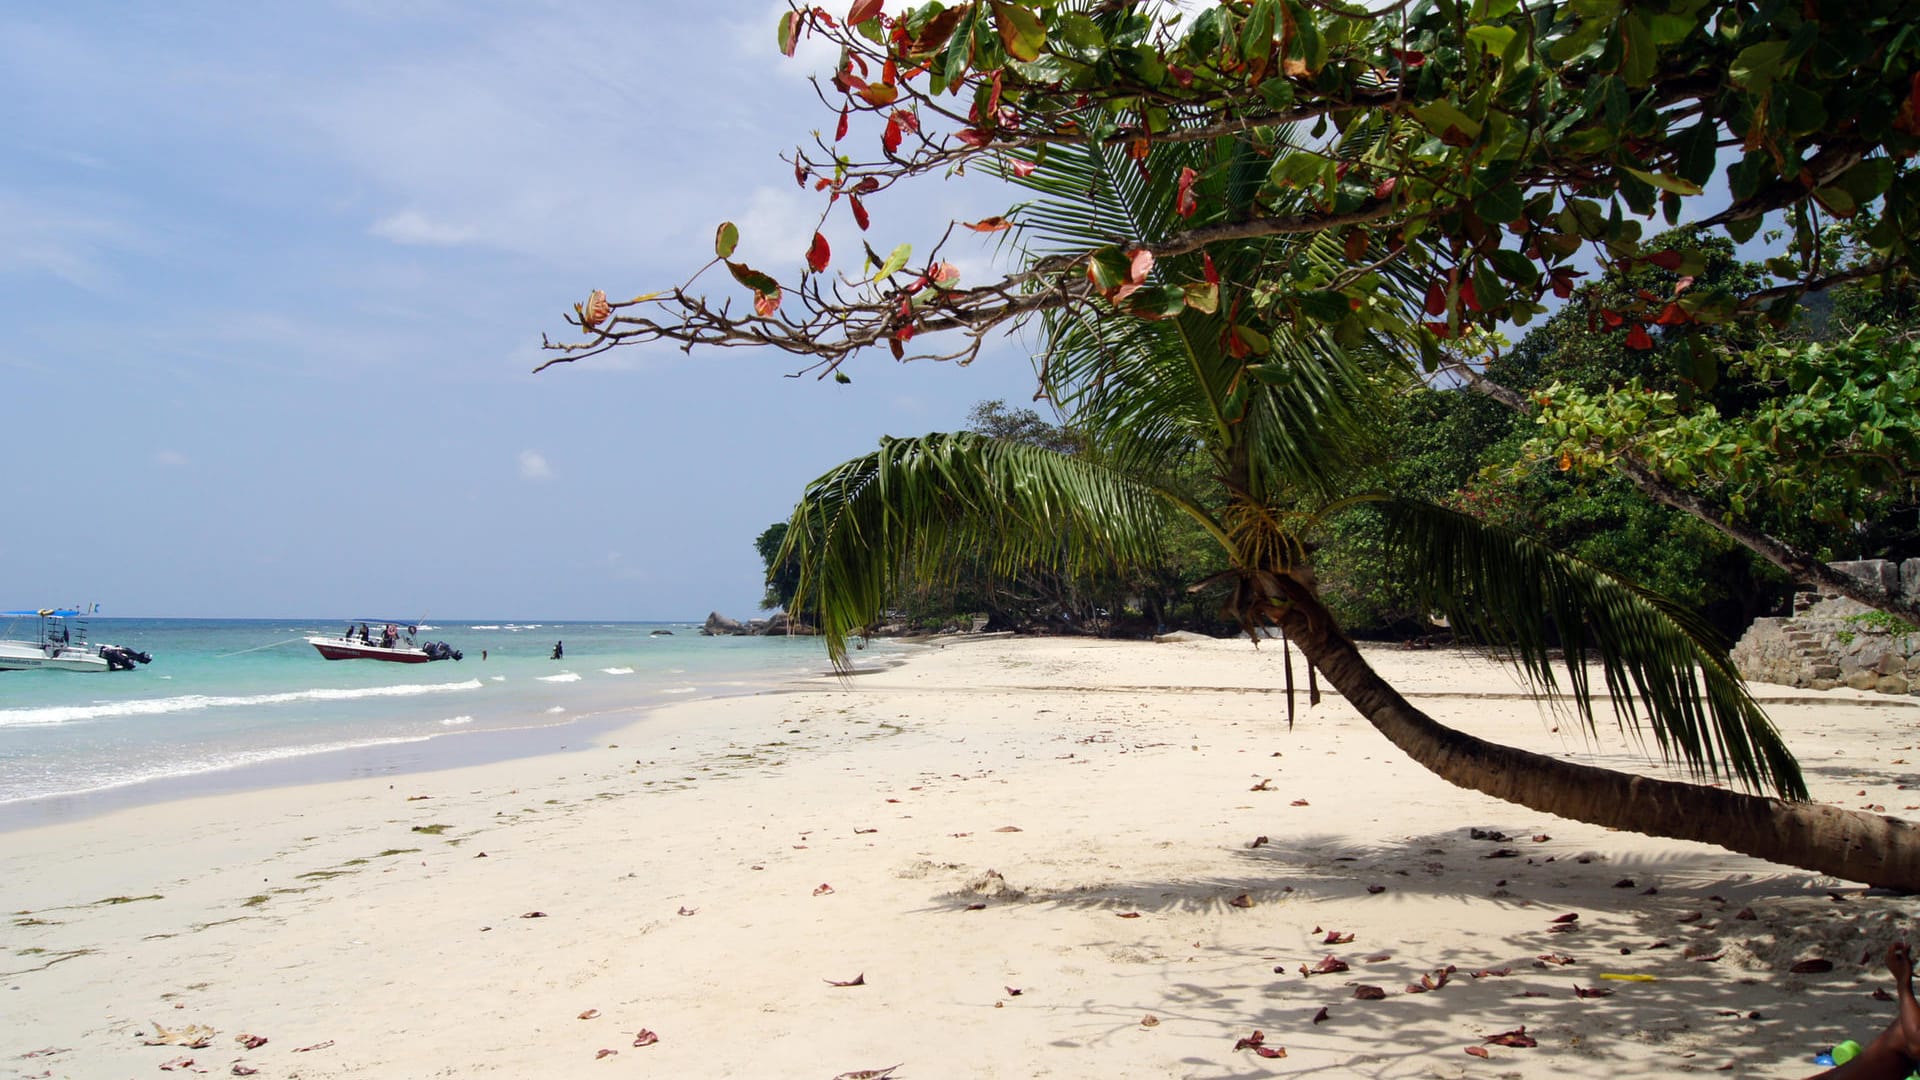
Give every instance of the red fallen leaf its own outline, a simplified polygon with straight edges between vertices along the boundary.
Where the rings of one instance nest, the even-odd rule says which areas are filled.
[[[1574,990],[1576,998],[1600,998],[1612,996],[1615,991],[1600,987],[1582,987],[1576,984]]]
[[[1537,959],[1547,964],[1560,965],[1568,965],[1576,962],[1571,957],[1556,953],[1549,953],[1547,954],[1540,954]]]
[[[1316,1013],[1312,1019],[1313,1024],[1317,1025],[1329,1018],[1329,1009],[1326,1007],[1321,1007]]]
[[[1017,997],[1023,995],[1023,989],[1008,986],[1004,988],[1009,997]]]
[[[963,226],[973,231],[982,233],[1002,231],[1012,228],[1013,223],[1002,215],[994,215],[976,222],[962,223]]]
[[[177,1069],[184,1069],[192,1067],[196,1059],[182,1056],[163,1063],[158,1067],[164,1071],[173,1071]]]
[[[1552,919],[1551,922],[1558,924],[1567,924],[1575,922],[1579,919],[1578,913],[1566,913]]]
[[[1456,969],[1451,965],[1421,976],[1421,985],[1428,990],[1437,990],[1444,987],[1449,981]]]
[[[861,835],[875,833],[879,832],[877,827],[862,828],[856,827],[853,831],[853,835]]]
[[[1527,1034],[1524,1025],[1516,1029],[1484,1038],[1483,1043],[1519,1048],[1537,1047],[1537,1040]]]
[[[330,1047],[334,1044],[334,1040],[325,1040],[325,1041],[307,1046],[297,1048],[292,1052],[309,1052]]]
[[[1134,919],[1142,917],[1140,912],[1122,912],[1120,913],[1116,913],[1116,917],[1127,919]]]
[[[240,1044],[246,1049],[250,1050],[269,1043],[267,1037],[243,1033],[235,1036],[235,1041]]]
[[[1404,993],[1409,994],[1419,994],[1428,992],[1430,988],[1417,983],[1409,983],[1404,988]]]
[[[589,1020],[598,1017],[601,1013],[596,1009],[590,1008],[578,1014],[577,1019],[584,1020]]]
[[[1484,859],[1498,859],[1518,857],[1520,853],[1516,850],[1509,848],[1499,848],[1494,851],[1481,856]]]
[[[1552,839],[1550,835],[1546,834],[1536,834],[1531,837],[1532,842],[1539,843],[1547,842]]]
[[[870,218],[860,198],[856,195],[849,195],[849,204],[857,226],[863,231],[868,230]]]
[[[1697,962],[1715,962],[1722,958],[1725,953],[1715,953],[1695,956],[1688,958]]]
[[[1242,893],[1227,902],[1229,905],[1238,908],[1249,908],[1254,905],[1248,894]]]
[[[1323,939],[1322,943],[1332,945],[1344,944],[1352,942],[1356,936],[1352,933],[1345,933],[1329,930]]]
[[[1471,973],[1471,977],[1477,979],[1491,977],[1508,977],[1513,973],[1510,966],[1497,969],[1481,969]]]
[[[1024,831],[1018,826],[1007,825],[995,829],[995,833],[1018,833]]]
[[[1490,1053],[1483,1046],[1470,1046],[1464,1049],[1464,1053],[1484,1059],[1490,1058]]]
[[[1547,932],[1552,933],[1567,933],[1576,931],[1578,928],[1577,924],[1568,923],[1564,924],[1555,924],[1551,925],[1547,928]]]
[[[1290,804],[1292,806],[1298,807],[1310,805],[1307,799],[1294,799]]]
[[[831,894],[835,891],[829,883],[823,883],[814,889],[812,895],[817,896]]]
[[[1197,199],[1192,192],[1192,187],[1199,174],[1190,167],[1183,167],[1177,180],[1176,211],[1182,217],[1191,217],[1197,211]]]
[[[1624,878],[1615,882],[1612,887],[1617,888],[1636,888],[1636,882],[1631,878]]]
[[[1355,987],[1352,997],[1362,1000],[1384,1000],[1387,996],[1386,991],[1381,987],[1363,984]]]
[[[1644,324],[1636,323],[1629,331],[1625,340],[1628,347],[1638,351],[1645,351],[1653,348],[1654,344]]]
[[[1256,849],[1268,843],[1270,839],[1265,835],[1260,835],[1247,845],[1249,849]]]
[[[1371,884],[1366,887],[1366,891],[1370,894],[1378,894],[1386,891],[1387,886],[1376,884]]]
[[[1238,1039],[1234,1047],[1235,1051],[1262,1046],[1264,1042],[1264,1033],[1259,1030],[1254,1030],[1251,1035]]]
[[[1699,921],[1703,916],[1703,912],[1699,911],[1691,911],[1678,916],[1677,921],[1681,923],[1690,923]]]
[[[1287,1054],[1286,1049],[1279,1047],[1257,1046],[1253,1048],[1256,1054],[1262,1058],[1275,1059],[1285,1058]]]
[[[1833,965],[1831,961],[1819,958],[1814,958],[1795,963],[1789,968],[1790,973],[1803,974],[1825,973],[1833,970]]]
[[[965,910],[971,911],[984,910],[988,906],[983,903],[975,903],[967,906]]]
[[[254,1075],[258,1073],[258,1069],[237,1063],[232,1066],[231,1075],[244,1076]]]
[[[1893,1000],[1893,996],[1887,992],[1884,988],[1876,988],[1871,995],[1874,1000],[1883,1002]]]
[[[1257,792],[1273,790],[1271,778],[1262,780],[1252,787],[1248,790]]]
[[[1315,974],[1326,974],[1346,972],[1350,969],[1347,964],[1332,955],[1328,955],[1321,961],[1311,967],[1303,963],[1300,968],[1303,975],[1308,976]]]
[[[678,909],[677,914],[681,916],[692,916],[696,914],[698,909],[681,906]]]
[[[637,1032],[632,1044],[636,1047],[643,1047],[653,1045],[659,1041],[659,1036],[654,1032],[648,1029],[642,1028]]]
[[[600,1060],[610,1056],[614,1056],[618,1054],[618,1050],[607,1048],[600,1048],[595,1055],[596,1060]]]
[[[822,234],[816,232],[807,254],[807,260],[810,267],[814,272],[821,272],[825,271],[830,261],[830,246]]]
[[[1378,953],[1365,958],[1364,962],[1369,963],[1378,963],[1385,962],[1392,959],[1392,954],[1388,953]]]
[[[825,980],[830,986],[842,988],[847,987],[865,986],[864,974],[862,973],[850,980]]]

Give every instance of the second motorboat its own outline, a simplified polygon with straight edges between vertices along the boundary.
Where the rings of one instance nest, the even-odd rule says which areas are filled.
[[[365,621],[348,625],[342,636],[318,635],[305,638],[327,660],[368,659],[404,663],[422,663],[440,660],[462,660],[462,653],[441,641],[417,641],[418,626],[387,623],[376,633]]]

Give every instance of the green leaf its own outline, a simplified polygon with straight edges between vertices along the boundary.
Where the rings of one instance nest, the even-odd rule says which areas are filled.
[[[1699,184],[1677,177],[1654,173],[1622,165],[1623,170],[1644,182],[1660,189],[1682,195],[1699,195],[1703,190]]]
[[[731,274],[738,282],[758,295],[772,295],[779,292],[779,285],[774,278],[738,262],[728,261],[727,265]]]
[[[1495,25],[1477,25],[1467,31],[1467,38],[1480,45],[1485,52],[1491,55],[1500,55],[1516,35],[1516,31],[1510,27]]]
[[[1737,55],[1729,69],[1729,79],[1737,86],[1763,94],[1777,76],[1781,75],[1788,42],[1775,40],[1748,46]]]
[[[1442,100],[1435,100],[1421,105],[1413,106],[1409,110],[1430,132],[1445,139],[1448,130],[1456,130],[1470,139],[1477,138],[1483,126],[1452,103]]]
[[[1008,54],[1018,60],[1031,61],[1037,59],[1046,41],[1046,29],[1035,13],[1018,4],[991,0],[996,29]]]
[[[731,222],[724,222],[717,228],[715,243],[715,250],[716,256],[722,259],[728,259],[733,254],[739,239],[739,233],[737,227]]]
[[[911,256],[912,248],[910,243],[902,243],[892,250],[875,275],[874,280],[881,280],[897,272],[904,267]]]
[[[1521,193],[1517,185],[1506,179],[1500,179],[1491,183],[1474,198],[1474,209],[1485,221],[1501,224],[1513,221],[1521,216],[1523,209]]]
[[[1622,53],[1620,73],[1627,85],[1636,88],[1645,86],[1653,77],[1657,69],[1658,55],[1652,40],[1652,34],[1644,18],[1636,11],[1623,12],[1618,22],[1621,37]]]

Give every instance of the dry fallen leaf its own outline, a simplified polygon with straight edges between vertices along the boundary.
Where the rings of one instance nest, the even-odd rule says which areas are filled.
[[[1023,831],[1019,826],[1006,825],[993,830],[998,833],[1017,833]]]
[[[1819,958],[1814,958],[1795,963],[1790,967],[1789,972],[1797,974],[1809,974],[1830,972],[1834,969],[1831,961]]]
[[[845,1072],[837,1075],[831,1080],[886,1080],[901,1066],[897,1064],[883,1069],[867,1069]]]
[[[164,1071],[173,1071],[177,1069],[189,1069],[195,1064],[195,1058],[181,1056],[163,1063],[158,1067]],[[195,1071],[206,1071],[203,1069]]]
[[[234,1063],[231,1069],[231,1075],[244,1076],[254,1075],[258,1073],[258,1069],[238,1063]]]
[[[1575,983],[1574,990],[1576,998],[1599,998],[1612,996],[1615,991],[1600,987],[1581,987]]]
[[[837,987],[847,987],[864,986],[864,974],[862,973],[850,980],[825,980],[830,986]]]
[[[1534,1047],[1538,1045],[1534,1038],[1526,1034],[1524,1025],[1516,1029],[1484,1038],[1483,1043],[1521,1048]]]
[[[1312,1019],[1312,1023],[1317,1025],[1329,1018],[1329,1008],[1322,1006],[1316,1013]]]
[[[1300,807],[1310,805],[1307,799],[1302,798],[1293,800],[1290,804],[1291,806]]]
[[[1332,945],[1351,943],[1354,939],[1354,933],[1343,933],[1338,931],[1328,930],[1321,943]]]
[[[654,1032],[648,1029],[642,1028],[636,1034],[632,1044],[635,1047],[643,1047],[653,1045],[659,1041],[659,1036]]]
[[[1158,1026],[1160,1022],[1158,1018],[1150,1013],[1141,1018],[1140,1025],[1144,1027],[1153,1027]]]
[[[1569,924],[1575,922],[1579,919],[1578,913],[1567,913],[1556,917],[1550,921],[1556,924]]]
[[[1342,973],[1349,970],[1347,963],[1330,954],[1310,968],[1306,964],[1301,964],[1301,971],[1303,975]]]
[[[1381,1000],[1387,997],[1386,991],[1381,987],[1363,984],[1355,987],[1352,997],[1362,1000]]]
[[[1370,894],[1378,894],[1386,891],[1387,886],[1376,884],[1371,884],[1366,887],[1366,891]]]
[[[817,896],[831,894],[835,891],[829,883],[823,883],[814,889],[812,895]]]
[[[325,1040],[325,1041],[307,1046],[296,1048],[294,1052],[309,1052],[330,1047],[334,1044],[334,1040]]]
[[[1140,912],[1122,912],[1116,913],[1116,917],[1126,919],[1134,919],[1142,917]]]
[[[1471,977],[1477,979],[1492,977],[1506,977],[1512,974],[1511,966],[1495,969],[1480,969],[1471,973]]]
[[[597,1051],[595,1056],[597,1061],[618,1054],[618,1050],[607,1048],[602,1048]]]
[[[254,1049],[269,1043],[267,1037],[243,1033],[235,1036],[235,1041],[240,1044],[246,1049]]]
[[[1540,954],[1537,959],[1547,964],[1560,965],[1567,965],[1576,962],[1571,957],[1556,953],[1549,953],[1547,954]]]
[[[1490,1053],[1483,1046],[1470,1046],[1465,1048],[1465,1053],[1474,1056],[1485,1059],[1490,1058]]]
[[[599,1009],[590,1008],[578,1014],[577,1018],[581,1020],[589,1020],[598,1017],[600,1013]]]
[[[1229,900],[1227,903],[1231,906],[1239,908],[1250,908],[1254,904],[1248,894],[1242,893]]]
[[[678,915],[683,916],[692,916],[697,914],[698,909],[682,906],[678,908]]]
[[[1256,849],[1269,843],[1269,838],[1265,835],[1259,835],[1247,845],[1249,849]]]
[[[1383,952],[1371,955],[1365,958],[1363,962],[1370,963],[1381,963],[1392,959],[1392,954]]]
[[[178,1045],[193,1049],[205,1048],[217,1032],[213,1028],[198,1024],[190,1024],[177,1029],[168,1029],[157,1023],[149,1022],[155,1031],[141,1041],[146,1045]]]
[[[524,913],[519,917],[525,919],[544,918],[548,917],[547,912],[535,910]]]

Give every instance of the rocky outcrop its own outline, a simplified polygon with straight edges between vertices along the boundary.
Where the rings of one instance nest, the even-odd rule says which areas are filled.
[[[702,636],[743,636],[752,633],[747,627],[739,622],[713,611],[703,625],[701,632]]]
[[[1757,619],[1732,651],[1732,660],[1745,679],[1824,691],[1840,686],[1889,694],[1911,694],[1920,686],[1920,632],[1892,617],[1849,599],[1802,592],[1794,597],[1794,616]],[[1833,564],[1835,568],[1875,585],[1912,598],[1920,589],[1920,562],[1920,558],[1898,563],[1882,559]]]
[[[758,619],[743,623],[714,612],[709,615],[701,630],[702,636],[815,636],[819,631],[804,623],[791,620],[786,613],[780,612],[767,619]]]

